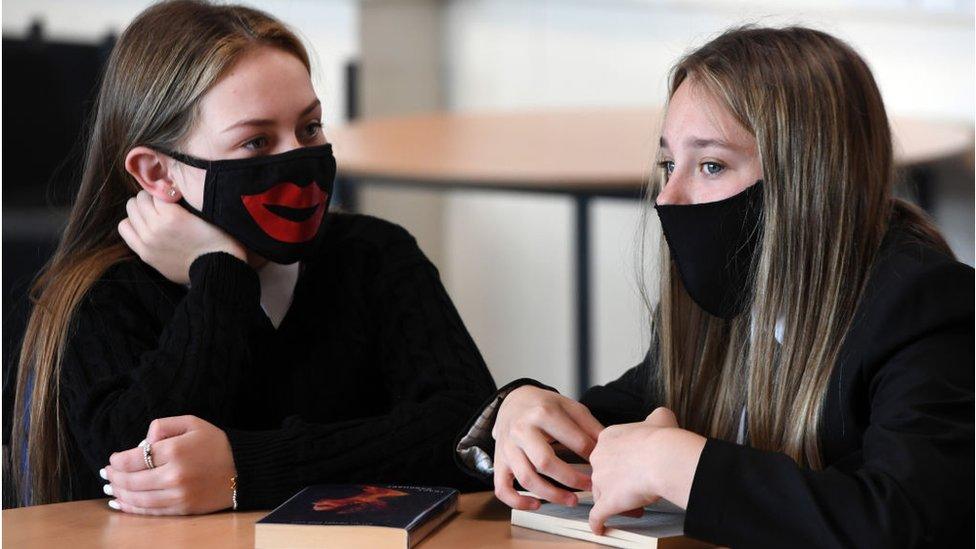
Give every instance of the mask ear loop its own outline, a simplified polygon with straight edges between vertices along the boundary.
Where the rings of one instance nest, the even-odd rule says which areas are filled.
[[[202,159],[172,150],[161,148],[156,148],[157,152],[164,154],[184,164],[201,169],[208,170],[211,164],[211,161]]]
[[[175,151],[163,148],[155,148],[157,152],[164,154],[183,164],[193,167],[206,170],[209,177],[211,161],[202,159]],[[177,203],[192,214],[201,219],[210,223],[212,222],[207,218],[203,212],[197,209],[187,202],[184,196],[181,195]],[[170,189],[170,196],[175,197],[176,191],[175,186]]]

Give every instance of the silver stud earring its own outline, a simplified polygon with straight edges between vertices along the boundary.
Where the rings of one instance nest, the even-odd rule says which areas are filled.
[[[174,198],[177,196],[177,192],[178,192],[175,186],[171,186],[168,190],[167,193],[169,197]]]

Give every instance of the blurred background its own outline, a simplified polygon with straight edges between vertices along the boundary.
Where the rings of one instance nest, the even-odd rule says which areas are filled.
[[[972,132],[974,117],[974,2],[941,0],[268,0],[243,2],[271,13],[297,29],[313,52],[315,81],[329,128],[418,113],[523,113],[613,108],[654,108],[664,103],[668,69],[683,54],[731,26],[749,23],[768,25],[801,24],[823,29],[849,42],[867,59],[881,88],[890,115],[963,129],[964,140],[912,167],[911,178],[925,187],[904,190],[932,213],[962,262],[974,264],[974,186]],[[570,395],[578,395],[580,352],[590,357],[589,383],[608,382],[641,359],[648,343],[645,309],[638,292],[637,238],[646,204],[633,196],[594,196],[588,203],[585,269],[579,269],[579,201],[571,194],[519,192],[487,188],[434,187],[359,177],[343,186],[342,206],[397,222],[411,230],[436,267],[499,385],[522,376],[534,377]],[[81,124],[87,114],[102,64],[121,28],[151,2],[136,0],[8,0],[3,3],[3,287],[4,373],[21,335],[26,311],[25,288],[56,242],[76,184]],[[582,329],[592,335],[588,349],[579,347],[580,311],[589,311]],[[645,144],[649,171],[655,138],[649,129]],[[656,215],[648,216],[646,230],[653,239],[658,233]],[[585,308],[580,309],[580,282],[588,291]]]

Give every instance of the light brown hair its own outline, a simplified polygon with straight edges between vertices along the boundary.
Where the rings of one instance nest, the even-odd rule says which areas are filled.
[[[164,150],[176,149],[192,127],[200,99],[241,55],[255,46],[272,46],[293,54],[309,69],[308,53],[297,36],[276,19],[261,11],[237,5],[216,5],[203,1],[182,0],[157,3],[140,13],[121,35],[107,62],[94,109],[79,190],[59,245],[31,288],[33,306],[20,352],[12,441],[15,485],[23,504],[49,503],[71,498],[71,487],[66,482],[66,426],[60,396],[60,369],[71,332],[71,321],[88,290],[112,265],[133,257],[115,229],[125,215],[125,202],[140,190],[138,183],[124,170],[126,152],[139,145]]]
[[[938,231],[917,208],[891,197],[895,177],[890,126],[879,90],[866,63],[850,46],[825,32],[798,27],[780,29],[743,27],[728,31],[681,59],[670,75],[669,97],[688,80],[722,104],[756,139],[763,175],[763,233],[751,264],[752,293],[745,311],[729,321],[708,315],[687,295],[664,240],[660,239],[659,303],[651,318],[659,369],[653,389],[676,414],[682,426],[701,434],[735,440],[742,408],[746,407],[748,442],[753,447],[785,453],[804,466],[821,467],[818,427],[828,383],[881,243],[894,217],[919,236],[952,255]],[[655,196],[664,187],[664,173],[650,181],[649,196]],[[783,325],[782,344],[775,339],[777,321]]]

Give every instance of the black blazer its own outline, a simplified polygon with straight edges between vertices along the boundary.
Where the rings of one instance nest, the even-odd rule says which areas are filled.
[[[893,229],[887,235],[829,384],[821,427],[821,448],[825,467],[818,471],[801,467],[782,453],[764,451],[713,438],[708,439],[695,474],[685,521],[685,535],[722,545],[736,547],[942,547],[960,541],[973,542],[974,491],[974,270],[919,242],[903,230]],[[656,364],[647,359],[611,383],[589,389],[580,399],[604,425],[641,421],[661,400],[648,392]],[[531,380],[518,380],[498,392]]]

